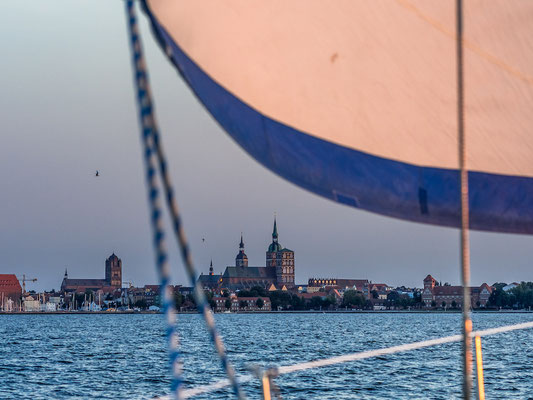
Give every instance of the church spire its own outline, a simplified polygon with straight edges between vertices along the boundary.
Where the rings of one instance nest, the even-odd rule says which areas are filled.
[[[214,275],[214,272],[212,260],[211,260],[210,264],[209,273],[210,276]]]
[[[65,268],[65,272],[64,277],[66,279],[68,279],[68,275],[67,268]]]
[[[273,230],[272,236],[273,242],[277,242],[278,238],[277,225],[276,218],[275,216]]]
[[[248,260],[247,256],[244,251],[244,245],[242,231],[241,233],[241,237],[239,247],[239,252],[237,255],[236,260],[236,264],[234,264],[238,267],[247,267],[248,265]]]

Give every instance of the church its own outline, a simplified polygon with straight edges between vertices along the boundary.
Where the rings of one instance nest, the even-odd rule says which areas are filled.
[[[122,261],[113,253],[105,262],[105,279],[88,279],[84,278],[80,279],[76,278],[76,279],[69,278],[67,270],[65,272],[61,287],[61,292],[84,292],[88,290],[95,291],[105,288],[112,289],[120,289],[122,286]]]
[[[244,243],[242,235],[239,247],[239,251],[235,260],[235,266],[228,266],[222,275],[214,275],[211,262],[209,275],[202,275],[198,278],[201,284],[205,289],[227,289],[231,291],[249,289],[255,286],[260,286],[271,290],[282,289],[292,289],[295,285],[295,272],[294,253],[292,250],[285,248],[279,243],[276,220],[274,220],[274,225],[272,235],[272,241],[268,247],[266,253],[266,267],[249,266],[248,259],[244,249]]]

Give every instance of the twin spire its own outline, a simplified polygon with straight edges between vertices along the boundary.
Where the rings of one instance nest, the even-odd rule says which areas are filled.
[[[243,235],[241,231],[239,247],[239,252],[236,257],[235,262],[235,267],[248,267],[248,258],[245,253]],[[277,222],[275,216],[274,223],[272,235],[272,243],[269,247],[268,252],[276,252],[282,249],[278,242]]]

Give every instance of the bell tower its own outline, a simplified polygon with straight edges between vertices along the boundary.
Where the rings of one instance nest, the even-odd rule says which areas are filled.
[[[266,253],[266,267],[274,267],[276,272],[276,285],[279,289],[285,286],[289,288],[294,286],[295,279],[294,251],[282,247],[278,240],[277,222],[275,217],[272,235],[272,242],[269,246]]]
[[[118,288],[122,288],[122,261],[114,253],[105,261],[105,277],[106,283],[110,286]]]

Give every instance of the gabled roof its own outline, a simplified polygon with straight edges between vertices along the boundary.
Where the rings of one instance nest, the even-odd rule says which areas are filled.
[[[18,294],[22,294],[22,289],[20,284],[18,280],[14,274],[0,274],[0,293]]]
[[[203,284],[216,284],[221,279],[222,275],[203,275],[203,274],[198,277],[198,281]]]
[[[275,267],[238,267],[228,266],[221,278],[276,278],[276,274]]]
[[[433,289],[433,294],[436,295],[449,295],[462,296],[463,292],[463,290],[462,286],[435,286]]]
[[[265,302],[270,302],[270,298],[268,297],[264,297],[258,296],[260,297],[238,297],[234,299],[237,301],[243,301],[241,300],[248,301],[255,301],[260,298]]]
[[[311,299],[314,297],[324,298],[328,296],[327,295],[325,292],[317,292],[313,293],[298,293],[297,296],[304,299]]]
[[[104,279],[72,279],[66,278],[63,280],[64,286],[70,286],[68,287],[77,286],[95,287],[100,286],[107,286],[108,282]]]

